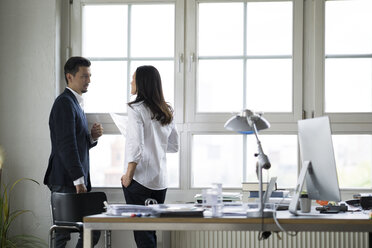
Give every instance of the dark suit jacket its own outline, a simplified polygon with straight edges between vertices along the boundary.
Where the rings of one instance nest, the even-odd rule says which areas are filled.
[[[56,98],[51,111],[49,119],[50,134],[52,149],[46,173],[44,179],[44,184],[49,185],[58,185],[74,187],[73,181],[83,176],[84,176],[86,186],[89,192],[91,188],[89,169],[89,149],[97,144],[96,142],[91,145],[90,138],[90,132],[88,129],[88,124],[84,113],[80,107],[76,98],[70,90],[66,88],[64,92]]]

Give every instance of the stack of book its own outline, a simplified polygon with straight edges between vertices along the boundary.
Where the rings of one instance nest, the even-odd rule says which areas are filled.
[[[257,199],[254,199],[259,197],[259,183],[257,182],[243,182],[242,184],[243,202],[251,202],[256,200]],[[290,191],[286,190],[279,190],[278,191],[277,186],[276,183],[273,191],[270,197],[270,202],[272,197],[273,198],[287,198]],[[263,182],[263,193],[264,195],[266,188],[267,190],[268,183],[269,182]]]

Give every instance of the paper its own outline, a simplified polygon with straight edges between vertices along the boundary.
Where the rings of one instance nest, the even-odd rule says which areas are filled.
[[[242,194],[237,192],[222,192],[222,195],[223,201],[227,202],[240,201],[242,200]],[[203,197],[202,198],[202,194],[197,194],[194,196],[195,200],[196,200],[201,202]]]
[[[106,213],[107,215],[111,215],[118,216],[123,215],[123,213],[129,213],[130,215],[135,214],[142,214],[140,215],[147,214],[151,214],[152,212],[152,208],[147,206],[140,205],[122,204],[105,204],[106,206]]]
[[[113,113],[110,113],[110,115],[115,124],[121,133],[125,137],[126,137],[126,133],[128,118],[129,117]]]

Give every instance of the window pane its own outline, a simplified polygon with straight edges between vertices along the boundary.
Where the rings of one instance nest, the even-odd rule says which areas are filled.
[[[175,79],[174,70],[174,62],[172,61],[133,61],[131,64],[131,70],[130,79],[132,79],[132,75],[133,75],[137,67],[144,65],[151,65],[155,67],[159,72],[161,77],[164,97],[166,102],[168,102],[173,108],[174,106],[174,83]],[[130,90],[130,86],[129,89],[127,90]]]
[[[127,73],[127,63],[118,61],[92,61],[91,70],[92,75],[87,94],[82,95],[85,97],[85,113],[105,113],[111,112],[122,113],[126,111],[127,93],[127,81],[126,77]]]
[[[192,146],[192,187],[210,187],[212,183],[222,183],[224,188],[227,187],[241,187],[243,175],[242,176],[243,140],[242,135],[193,135]]]
[[[271,168],[267,170],[263,170],[263,181],[270,181],[270,178],[276,176],[278,188],[292,188],[296,185],[297,179],[298,158],[297,135],[260,135],[259,137],[263,150],[270,160]],[[256,166],[257,158],[253,155],[258,152],[257,142],[254,135],[248,135],[247,154],[247,182],[258,182],[256,171]]]
[[[121,187],[120,179],[124,172],[124,161],[125,141],[125,137],[122,135],[104,135],[99,138],[98,145],[90,150],[90,159],[91,177],[92,187]],[[167,153],[168,187],[179,187],[179,153]]]
[[[199,3],[198,30],[198,52],[200,56],[243,55],[243,29],[244,17],[243,19],[244,12],[243,3]]]
[[[232,112],[240,111],[243,107],[243,66],[241,60],[210,60],[206,61],[202,59],[199,63],[199,74],[197,88],[197,112]]]
[[[167,160],[167,169],[168,187],[171,188],[178,188],[179,186],[179,179],[180,181],[179,174],[179,152],[177,153],[168,153],[166,154]]]
[[[174,57],[174,44],[175,40],[174,36],[175,22],[175,9],[173,4],[160,4],[158,5],[133,5],[132,8],[131,31],[132,35],[131,44],[131,55],[134,57]]]
[[[92,57],[123,57],[127,55],[127,5],[87,5],[83,6],[82,21],[82,52],[83,56]]]
[[[247,108],[257,111],[274,112],[292,112],[292,86],[293,88],[292,79],[292,59],[263,59],[253,60],[247,60]]]
[[[292,55],[292,24],[293,20],[292,7],[292,2],[268,2],[264,3],[247,3],[247,55]],[[224,18],[220,19],[224,21]]]
[[[332,135],[333,142],[338,174],[340,188],[358,188],[360,187],[371,188],[372,183],[371,178],[372,152],[372,135]]]
[[[98,145],[90,150],[90,154],[91,182],[93,187],[121,187],[120,179],[123,174],[125,141],[124,137],[121,135],[104,135],[99,138]]]
[[[359,59],[353,58],[355,59],[326,59],[325,68],[325,112],[372,112],[372,59],[365,59],[363,58]]]
[[[325,30],[325,38],[326,36],[325,48],[326,54],[368,54],[372,53],[372,31],[371,27],[372,19],[372,1],[368,0],[355,0],[353,1],[326,1],[326,6],[325,21],[326,25]]]

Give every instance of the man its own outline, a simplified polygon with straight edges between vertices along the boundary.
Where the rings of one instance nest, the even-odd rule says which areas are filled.
[[[67,86],[63,93],[58,96],[55,101],[52,108],[49,119],[49,124],[52,149],[46,173],[44,179],[44,183],[50,188],[51,192],[78,193],[90,192],[91,188],[89,169],[89,149],[95,146],[99,137],[104,133],[101,124],[94,123],[89,133],[87,120],[83,110],[83,99],[82,94],[87,92],[88,87],[91,75],[90,70],[90,61],[82,57],[71,57],[66,63],[64,67],[64,73]],[[70,238],[70,232],[56,232],[56,248],[64,247]],[[98,231],[93,237],[93,241],[96,245],[99,239],[100,234]],[[82,237],[81,233],[76,247],[82,247]]]

